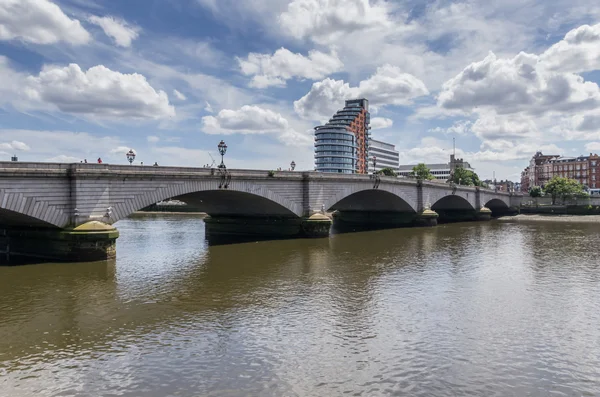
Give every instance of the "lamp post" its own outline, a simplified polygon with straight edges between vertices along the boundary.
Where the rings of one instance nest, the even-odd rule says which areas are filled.
[[[290,162],[291,171],[295,171],[294,170],[296,166],[296,165],[295,161],[292,160],[291,164]]]
[[[223,140],[222,139],[218,145],[218,149],[220,154],[222,158],[221,164],[218,167],[218,168],[225,169],[226,167],[224,163],[223,158],[226,153],[227,149],[227,146]]]
[[[376,171],[376,156],[373,156],[372,158],[373,164],[374,170],[373,168],[373,173],[377,172]]]
[[[130,164],[130,166],[133,162],[136,156],[136,154],[130,148],[129,152],[126,153],[126,157]]]

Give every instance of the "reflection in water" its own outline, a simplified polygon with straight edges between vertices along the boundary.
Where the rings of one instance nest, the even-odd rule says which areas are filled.
[[[600,329],[600,281],[596,249],[600,241],[598,227],[591,224],[473,223],[335,235],[331,238],[275,241],[213,246],[206,244],[202,219],[192,216],[167,215],[120,221],[117,262],[82,264],[50,264],[0,268],[0,395],[21,396],[163,396],[170,395],[259,396],[412,395],[417,396],[440,395],[594,395],[600,388]]]

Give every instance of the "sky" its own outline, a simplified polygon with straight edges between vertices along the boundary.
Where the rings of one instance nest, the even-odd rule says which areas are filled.
[[[78,162],[84,159],[126,165],[125,153],[132,148],[137,154],[136,163],[199,167],[219,160],[217,145],[222,138],[228,146],[225,162],[229,168],[287,169],[292,159],[300,170],[313,170],[313,127],[327,121],[349,98],[365,97],[371,102],[372,138],[395,144],[402,164],[447,162],[455,139],[457,155],[470,162],[481,177],[517,180],[535,151],[572,156],[600,151],[600,3],[583,0],[469,0],[462,1],[299,0],[0,0],[0,161],[17,154],[20,161]]]

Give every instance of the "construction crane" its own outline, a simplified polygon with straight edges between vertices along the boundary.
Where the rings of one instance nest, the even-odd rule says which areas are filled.
[[[213,157],[209,151],[208,153],[212,161],[212,162],[209,167],[209,168],[213,168],[215,164],[216,163],[214,158]]]

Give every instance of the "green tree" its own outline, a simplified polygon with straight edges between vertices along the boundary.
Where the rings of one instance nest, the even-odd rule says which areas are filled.
[[[397,175],[395,171],[391,168],[389,167],[385,167],[387,168],[382,168],[381,170],[377,171],[377,174],[380,174],[385,176],[389,176],[396,177]]]
[[[531,197],[542,197],[544,192],[540,186],[534,186],[530,189],[529,193]]]
[[[563,202],[568,198],[576,197],[580,197],[587,196],[583,189],[583,185],[575,180],[558,176],[554,176],[545,186],[545,192],[551,195],[552,199],[552,204],[555,204],[557,196],[561,198]]]
[[[454,171],[448,181],[456,184],[470,186],[483,186],[483,184],[476,173],[470,170],[468,170],[462,167],[455,167]]]
[[[429,168],[423,163],[420,163],[413,167],[413,168],[411,172],[410,173],[410,177],[416,178],[418,180],[432,180],[436,178],[431,174],[431,173]]]

